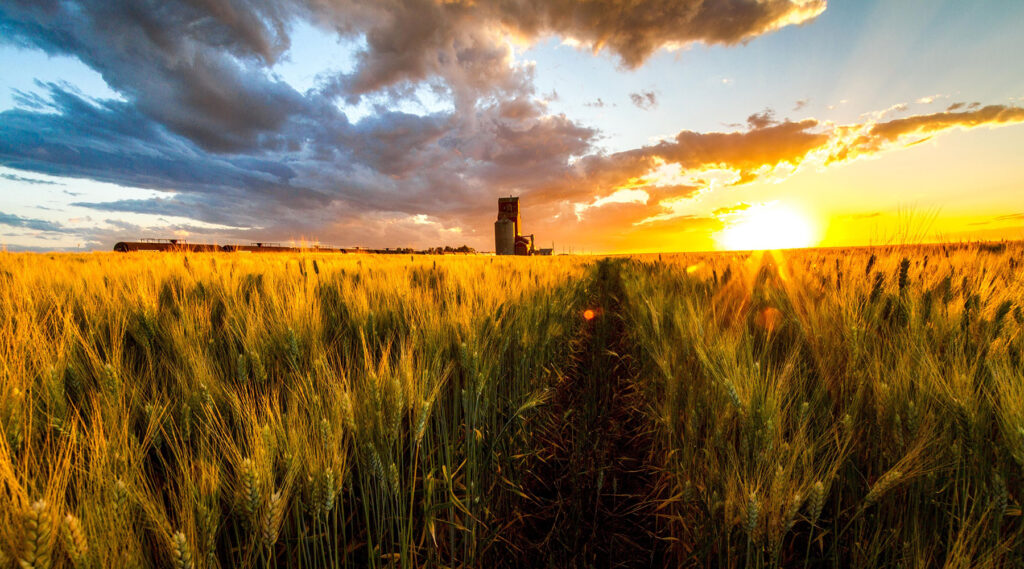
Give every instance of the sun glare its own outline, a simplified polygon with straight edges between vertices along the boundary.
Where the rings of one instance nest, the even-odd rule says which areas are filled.
[[[728,220],[726,228],[715,234],[715,238],[721,248],[728,250],[763,250],[796,248],[814,246],[816,239],[814,226],[806,216],[790,207],[780,205],[754,206],[736,214],[734,219]]]

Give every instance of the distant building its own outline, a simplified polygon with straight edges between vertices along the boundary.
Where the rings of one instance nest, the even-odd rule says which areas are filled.
[[[519,198],[511,196],[506,198],[498,198],[498,217],[495,223],[495,255],[518,255],[523,256],[535,254],[534,241],[534,235],[522,235],[521,230],[521,221],[519,209]]]

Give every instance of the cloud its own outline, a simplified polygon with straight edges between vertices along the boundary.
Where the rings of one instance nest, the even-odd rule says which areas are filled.
[[[0,30],[9,42],[41,49],[52,55],[72,55],[101,74],[106,83],[132,103],[139,113],[211,151],[225,151],[270,146],[282,142],[278,132],[295,114],[310,104],[286,84],[274,80],[259,69],[276,61],[288,49],[287,21],[298,8],[287,3],[222,0],[166,4],[134,4],[129,8],[113,0],[86,2],[73,1],[20,3],[5,7],[0,13]],[[46,103],[34,98],[35,107]]]
[[[311,11],[343,33],[365,33],[367,48],[356,71],[345,81],[349,91],[357,95],[405,81],[418,81],[433,75],[460,78],[467,87],[493,86],[509,79],[495,72],[495,63],[511,59],[502,39],[509,35],[530,41],[553,34],[597,52],[605,50],[617,55],[623,67],[636,68],[657,50],[695,43],[734,45],[786,26],[810,21],[826,9],[825,0],[738,0],[727,2],[705,2],[701,0],[604,0],[597,4],[587,0],[524,0],[516,2],[489,0],[434,2],[419,0],[401,0],[386,3],[312,2]]]
[[[0,225],[3,225],[39,231],[50,232],[60,232],[64,229],[61,224],[45,220],[21,217],[17,215],[0,212]]]
[[[105,81],[150,117],[208,149],[223,151],[261,142],[300,112],[311,101],[262,71],[286,54],[291,42],[290,30],[301,20],[366,44],[352,73],[325,78],[320,94],[356,100],[363,95],[394,89],[400,93],[403,85],[438,78],[461,105],[484,94],[517,92],[522,86],[525,70],[515,64],[508,37],[532,42],[552,34],[573,39],[577,44],[617,55],[624,67],[636,68],[657,50],[695,43],[734,45],[783,27],[810,21],[826,9],[826,0],[737,0],[711,3],[700,0],[603,0],[598,6],[587,0],[458,0],[439,2],[428,0],[398,0],[386,2],[303,0],[205,0],[201,2],[133,4],[130,10],[115,0],[17,3],[0,11],[0,30],[9,42],[78,57],[102,75]]]
[[[793,111],[798,111],[806,107],[809,103],[809,99],[800,99],[795,102],[793,109]]]
[[[712,215],[717,216],[721,216],[735,213],[749,209],[751,207],[750,204],[744,203],[740,203],[733,206],[723,207],[715,209],[712,213]]]
[[[629,152],[649,159],[655,157],[690,170],[698,170],[714,167],[736,170],[740,182],[753,180],[783,164],[798,166],[807,159],[824,157],[827,163],[851,160],[859,156],[904,147],[926,138],[957,129],[1004,126],[1024,122],[1024,108],[1002,105],[990,105],[975,110],[918,115],[884,121],[871,121],[848,125],[822,123],[814,119],[776,121],[771,110],[749,116],[747,131],[724,133],[701,133],[682,131],[671,141]]]
[[[972,111],[919,115],[886,121],[872,120],[857,124],[837,125],[812,119],[777,121],[769,110],[748,117],[747,130],[730,132],[707,132],[681,131],[674,138],[650,145],[609,155],[596,154],[585,156],[576,163],[573,174],[544,190],[547,196],[576,201],[605,197],[625,188],[645,190],[651,197],[647,208],[653,211],[664,203],[694,196],[701,191],[718,190],[762,179],[782,179],[799,170],[808,161],[818,168],[870,155],[902,148],[927,137],[962,128],[992,127],[1024,122],[1024,108],[994,105]],[[656,219],[671,219],[680,215],[676,210],[655,215]],[[868,116],[884,116],[883,112]]]
[[[876,153],[893,144],[911,145],[922,141],[935,134],[955,129],[970,129],[984,126],[993,127],[1024,122],[1024,108],[1004,105],[990,105],[965,111],[948,111],[912,116],[884,121],[851,126],[838,129],[838,133],[843,139],[831,155],[830,161],[840,161],[854,158],[860,155]]]
[[[711,167],[725,167],[745,173],[767,166],[776,166],[784,162],[798,164],[810,151],[823,145],[828,139],[828,135],[816,130],[820,123],[812,118],[800,121],[789,121],[767,124],[759,121],[747,131],[723,133],[716,132],[702,133],[690,131],[681,131],[672,142],[666,142],[647,148],[648,152],[689,169],[701,169]]]
[[[824,0],[732,0],[728,2],[641,0],[480,0],[363,2],[355,0],[213,0],[125,5],[112,0],[18,3],[0,7],[0,36],[5,42],[77,58],[96,71],[122,99],[93,101],[66,84],[42,83],[39,93],[21,93],[19,107],[0,113],[0,165],[48,175],[93,180],[158,191],[161,197],[105,202],[82,199],[75,205],[93,210],[192,219],[194,224],[176,229],[232,239],[314,237],[341,244],[426,245],[455,236],[478,246],[490,242],[494,197],[509,193],[521,194],[532,223],[559,236],[579,229],[608,244],[621,229],[637,239],[656,226],[684,232],[718,223],[714,218],[685,218],[666,205],[708,191],[792,172],[806,161],[842,161],[895,148],[953,129],[1020,122],[1018,107],[958,107],[947,112],[839,126],[812,119],[778,120],[769,109],[753,115],[733,132],[678,131],[671,139],[610,154],[597,147],[602,133],[565,115],[550,112],[534,89],[532,63],[517,58],[510,39],[529,44],[553,34],[617,58],[623,67],[636,68],[655,52],[694,43],[735,45],[785,26],[809,21],[826,9]],[[290,32],[301,21],[363,45],[350,71],[321,73],[314,87],[300,93],[272,72],[273,64],[289,54]],[[575,224],[575,203],[592,203],[623,189],[647,192],[648,203],[608,204],[586,213],[603,218],[604,228]],[[440,111],[411,114],[393,110],[423,87],[451,105]],[[381,104],[361,120],[349,119],[340,103],[368,97]],[[138,229],[110,225],[82,237],[94,245]],[[657,104],[655,92],[638,92],[638,107]],[[20,223],[51,223],[12,217]]]
[[[737,132],[707,132],[681,131],[673,138],[651,145],[612,154],[593,153],[582,157],[563,175],[541,180],[535,190],[524,192],[526,202],[550,203],[563,201],[575,203],[592,202],[595,198],[603,198],[623,189],[644,190],[650,197],[651,207],[656,209],[662,201],[689,198],[717,183],[719,170],[728,172],[726,186],[756,180],[764,170],[787,164],[795,167],[810,151],[826,147],[830,134],[818,131],[819,123],[813,119],[798,122],[787,121]]]
[[[1002,221],[1024,221],[1024,212],[1020,212],[1022,213],[1017,213],[1004,215],[993,218],[993,221],[999,222]]]
[[[659,48],[696,42],[733,45],[785,26],[809,21],[825,10],[826,2],[815,0],[804,2],[781,0],[742,0],[712,3],[697,0],[661,1],[608,0],[597,6],[584,0],[529,0],[515,3],[501,2],[485,3],[507,24],[523,35],[534,36],[549,33],[571,37],[597,51],[607,49],[618,55],[625,66],[636,67]]]
[[[747,124],[753,129],[761,129],[778,123],[774,117],[774,109],[766,108],[760,113],[751,114],[747,119]]]
[[[939,94],[931,95],[918,98],[915,102],[919,104],[923,104],[925,105],[930,104],[934,102],[938,99],[945,98],[945,95]]]
[[[205,152],[197,145],[150,120],[129,103],[111,100],[96,103],[87,101],[55,84],[49,84],[49,109],[54,112],[40,113],[17,109],[0,112],[0,160],[5,166],[52,175],[85,178],[135,187],[190,192],[230,194],[248,190],[253,194],[272,194],[288,186],[295,173],[287,164],[264,158],[239,155],[221,155]],[[289,199],[314,203],[325,198],[307,189],[295,187],[289,191]]]
[[[650,91],[640,91],[642,92],[632,93],[629,96],[632,103],[637,107],[643,110],[651,110],[657,107],[658,103],[656,92]]]
[[[33,185],[60,185],[56,182],[55,182],[26,177],[13,174],[8,174],[0,174],[0,178],[6,179],[11,181]]]
[[[989,105],[977,110],[958,112],[943,112],[925,115],[920,115],[887,121],[873,125],[870,130],[870,136],[890,141],[909,134],[927,134],[958,127],[963,128],[972,128],[984,125],[991,126],[1013,123],[1024,122],[1024,108],[999,105]]]
[[[344,121],[302,133],[301,144],[289,145],[275,151],[222,154],[207,152],[192,141],[155,123],[126,101],[89,101],[50,83],[47,113],[16,109],[0,113],[0,163],[13,168],[52,175],[85,178],[133,187],[175,192],[163,198],[106,202],[81,202],[76,205],[96,210],[180,216],[229,227],[252,228],[252,236],[281,239],[289,236],[319,234],[332,239],[356,241],[365,229],[349,236],[336,233],[352,226],[344,218],[367,219],[370,212],[390,216],[426,214],[451,225],[458,219],[483,219],[494,195],[508,187],[526,193],[570,173],[570,157],[588,154],[597,132],[560,115],[546,115],[542,104],[525,97],[482,105],[468,118],[453,112],[421,116],[393,112],[370,116],[354,125]]]
[[[603,108],[607,105],[601,98],[597,98],[596,100],[583,103],[584,107],[599,108]]]

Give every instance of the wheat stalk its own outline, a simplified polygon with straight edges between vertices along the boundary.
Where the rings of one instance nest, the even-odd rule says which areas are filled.
[[[356,424],[351,399],[347,390],[342,390],[340,400],[341,408],[343,416],[343,420],[346,428],[350,434],[356,434]]]
[[[808,500],[811,525],[816,525],[822,512],[824,504],[825,492],[824,486],[821,481],[817,481],[812,488]]]
[[[797,515],[803,504],[803,497],[798,491],[792,498],[784,516],[783,535],[784,535],[790,531],[795,523]]]
[[[329,468],[324,473],[321,480],[321,486],[320,495],[321,501],[319,505],[321,513],[325,515],[333,509],[336,489],[333,469]]]
[[[211,506],[205,502],[201,502],[199,508],[199,526],[201,534],[200,543],[200,553],[205,558],[207,566],[212,566],[216,553],[216,539],[219,523],[218,521],[219,513],[215,504]]]
[[[32,504],[25,514],[23,523],[24,537],[22,552],[19,562],[22,569],[49,569],[52,564],[52,544],[53,530],[48,505],[45,501],[39,500]]]
[[[69,512],[65,517],[61,526],[61,535],[63,547],[65,552],[76,569],[81,569],[85,566],[89,548],[87,540],[79,519]]]
[[[172,540],[172,560],[175,569],[192,569],[193,563],[191,553],[185,534],[180,531],[173,533]]]
[[[1008,491],[1004,479],[997,472],[993,478],[993,506],[996,520],[1000,522],[1005,515],[1008,502]]]
[[[874,504],[881,497],[885,494],[898,483],[899,483],[903,476],[902,472],[898,470],[891,470],[878,479],[869,492],[865,499],[866,505]]]
[[[753,536],[758,526],[759,513],[760,505],[755,492],[751,492],[747,503],[744,529],[749,536]]]
[[[264,544],[267,548],[272,547],[277,542],[285,508],[285,502],[282,493],[279,489],[271,495],[265,508],[262,527],[262,536]]]
[[[256,515],[261,501],[259,483],[259,476],[255,465],[251,459],[247,458],[242,462],[240,477],[240,499],[243,512],[247,521],[254,524],[257,520]]]

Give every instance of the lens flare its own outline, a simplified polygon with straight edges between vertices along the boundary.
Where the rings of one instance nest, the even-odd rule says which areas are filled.
[[[715,238],[721,248],[728,250],[766,250],[809,247],[817,242],[815,227],[805,215],[790,207],[778,205],[755,206],[737,214],[735,219],[730,221],[725,229],[715,234]]]

